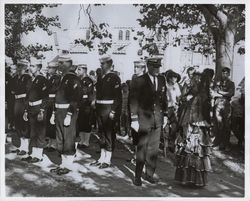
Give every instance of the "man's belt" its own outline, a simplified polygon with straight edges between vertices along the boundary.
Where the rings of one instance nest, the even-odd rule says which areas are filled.
[[[69,108],[69,105],[71,104],[57,104],[56,102],[55,107],[58,109],[65,109]]]
[[[54,94],[49,94],[49,98],[55,98],[56,95]]]
[[[88,98],[88,95],[83,95],[82,99],[83,98],[84,99]]]
[[[42,100],[40,100],[33,102],[29,102],[29,106],[36,106],[42,104]]]
[[[216,100],[221,100],[226,101],[230,101],[230,98],[224,97],[219,97],[217,96],[213,98]]]
[[[26,96],[26,94],[18,94],[20,95],[15,95],[15,99],[25,98]]]
[[[96,100],[96,103],[99,104],[113,104],[114,102],[114,100]]]

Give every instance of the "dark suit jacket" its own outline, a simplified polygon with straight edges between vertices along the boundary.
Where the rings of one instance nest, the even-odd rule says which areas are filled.
[[[148,74],[143,75],[138,77],[134,79],[131,84],[130,103],[132,121],[136,120],[136,116],[138,116],[139,126],[139,130],[146,130],[152,128],[159,128],[163,123],[163,115],[166,113],[167,107],[166,86],[165,79],[162,75],[157,76],[158,84],[157,91],[155,90]]]

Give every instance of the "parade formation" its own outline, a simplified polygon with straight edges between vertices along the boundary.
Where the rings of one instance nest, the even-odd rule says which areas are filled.
[[[186,70],[187,78],[182,77],[171,69],[160,74],[160,68],[163,62],[161,57],[154,55],[143,60],[134,61],[134,75],[123,84],[113,64],[112,56],[104,55],[99,58],[100,66],[92,76],[88,76],[88,68],[86,64],[75,65],[70,55],[59,55],[58,60],[49,62],[44,73],[42,64],[38,62],[29,62],[25,60],[19,60],[16,65],[6,66],[9,70],[6,74],[6,81],[7,129],[15,131],[12,142],[17,141],[19,145],[10,151],[20,156],[22,161],[26,163],[42,163],[44,155],[44,150],[58,152],[62,160],[61,164],[50,170],[50,174],[64,175],[69,173],[74,165],[76,150],[86,150],[90,145],[91,130],[96,127],[99,141],[100,153],[99,158],[88,165],[99,167],[100,169],[111,168],[115,165],[115,161],[112,157],[116,149],[116,137],[121,134],[121,129],[125,131],[123,135],[128,137],[134,148],[134,156],[131,161],[135,162],[135,172],[133,184],[137,186],[142,186],[142,177],[150,183],[157,184],[157,179],[154,175],[156,169],[160,143],[163,142],[163,149],[165,154],[169,151],[175,154],[175,163],[176,169],[174,178],[182,184],[188,185],[205,186],[208,181],[208,175],[212,168],[210,158],[213,150],[230,151],[230,137],[231,131],[237,136],[239,148],[243,149],[244,145],[244,101],[244,90],[241,90],[241,97],[237,104],[230,101],[235,92],[235,84],[230,79],[230,69],[226,67],[222,68],[220,80],[214,80],[214,70],[208,68],[199,73],[192,65]],[[240,103],[242,112],[236,105]],[[231,125],[238,125],[233,130]],[[240,125],[234,122],[242,122]],[[145,173],[142,172],[145,165]]]

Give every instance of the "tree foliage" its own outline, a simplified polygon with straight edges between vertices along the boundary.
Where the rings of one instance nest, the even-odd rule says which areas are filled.
[[[52,47],[46,45],[44,46],[40,44],[30,45],[26,47],[22,45],[21,41],[23,34],[27,34],[30,32],[34,32],[38,27],[44,31],[49,35],[53,34],[50,29],[51,26],[60,27],[59,18],[58,16],[50,17],[44,16],[43,12],[42,12],[44,8],[53,8],[59,5],[53,4],[6,4],[5,7],[5,54],[13,59],[14,63],[18,60],[16,59],[25,58],[29,60],[30,56],[39,57],[38,52],[43,51],[48,51],[52,49]]]
[[[186,50],[190,50],[201,53],[205,55],[216,54],[216,60],[223,57],[225,61],[225,54],[232,54],[232,48],[241,40],[245,40],[245,5],[243,4],[200,4],[136,4],[133,6],[139,7],[142,18],[138,19],[139,24],[143,27],[145,27],[152,31],[153,36],[159,34],[165,37],[171,32],[186,29],[190,32],[185,37],[189,39],[189,46],[186,47]],[[174,43],[179,45],[179,41],[184,37],[181,35],[176,37]],[[238,52],[245,53],[242,46]],[[199,27],[199,32],[192,30],[197,27]],[[222,63],[216,63],[217,67]],[[168,44],[166,39],[166,46],[171,44]]]
[[[91,51],[97,48],[100,55],[105,54],[111,46],[112,44],[112,34],[109,32],[108,27],[109,29],[109,24],[104,22],[97,24],[94,20],[91,14],[92,14],[92,7],[95,6],[105,6],[105,4],[93,4],[95,5],[88,4],[86,8],[85,9],[84,5],[80,5],[78,23],[80,19],[80,13],[83,12],[87,15],[89,23],[90,38],[82,39],[83,38],[75,39],[75,44],[81,44],[86,47],[88,47],[89,51]]]

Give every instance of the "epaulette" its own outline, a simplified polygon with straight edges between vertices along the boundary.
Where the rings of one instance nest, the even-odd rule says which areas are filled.
[[[117,74],[113,72],[109,72],[109,73],[105,75],[111,78],[120,79],[120,78]]]
[[[87,80],[88,81],[93,82],[91,78],[88,76],[87,76],[83,78],[83,80]]]
[[[76,75],[76,73],[70,71],[65,74],[66,75]]]
[[[25,74],[22,74],[22,76],[27,76],[31,77],[31,75],[27,73],[23,73]]]
[[[43,74],[39,74],[35,77],[41,77],[47,79],[45,75]]]

